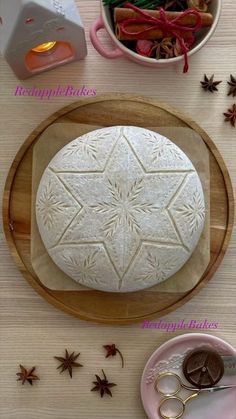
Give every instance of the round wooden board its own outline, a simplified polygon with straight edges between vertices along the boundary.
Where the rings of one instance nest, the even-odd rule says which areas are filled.
[[[66,312],[85,320],[114,324],[124,324],[141,321],[148,318],[162,316],[182,305],[195,295],[211,278],[222,260],[228,245],[232,231],[234,215],[234,202],[232,186],[228,172],[221,155],[208,135],[194,122],[176,110],[153,99],[122,94],[109,94],[95,98],[81,100],[66,107],[54,114],[38,126],[28,138],[17,154],[9,172],[4,191],[3,212],[4,228],[6,237],[13,255],[20,270],[29,283],[49,302]],[[154,293],[148,290],[139,292],[122,294],[112,293],[105,293],[92,290],[86,291],[53,291],[44,287],[37,277],[31,265],[30,253],[32,157],[33,148],[43,131],[56,121],[65,123],[69,121],[102,126],[121,125],[134,125],[143,127],[158,126],[167,126],[190,127],[199,133],[210,151],[210,181],[211,185],[210,202],[211,207],[210,216],[210,232],[211,238],[210,251],[211,255],[209,264],[197,286],[188,293]]]

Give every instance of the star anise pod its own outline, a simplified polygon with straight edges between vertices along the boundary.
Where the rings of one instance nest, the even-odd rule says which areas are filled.
[[[205,73],[204,77],[204,81],[201,81],[201,84],[203,89],[212,93],[214,93],[214,91],[218,91],[218,88],[215,86],[219,85],[222,81],[214,81],[214,74],[209,78],[208,78]]]
[[[117,356],[115,355],[119,354],[121,361],[122,368],[124,368],[124,360],[123,356],[121,352],[116,346],[113,342],[111,345],[103,345],[103,348],[107,350],[106,358],[109,358],[111,356]]]
[[[236,78],[232,75],[230,75],[230,81],[227,82],[230,87],[228,94],[228,96],[232,95],[233,97],[236,96]]]
[[[159,43],[157,40],[156,49],[156,58],[158,59],[163,58],[167,59],[168,58],[173,58],[174,56],[174,46],[171,38],[163,38]]]
[[[154,55],[156,59],[160,59],[165,58],[165,59],[169,58],[173,58],[175,54],[174,47],[174,45],[172,41],[172,38],[163,38],[163,39],[158,41],[154,41],[154,44],[152,48],[151,49],[151,56]]]
[[[103,376],[105,378],[100,378],[99,376],[95,374],[97,381],[92,382],[95,386],[90,390],[93,391],[98,391],[100,392],[100,396],[103,397],[105,393],[112,397],[112,393],[110,389],[111,388],[117,385],[114,383],[109,383],[106,376],[104,372],[104,370],[102,370]]]
[[[17,381],[22,381],[22,385],[24,385],[26,381],[27,382],[31,385],[33,385],[33,381],[39,380],[39,378],[34,372],[36,368],[37,367],[34,367],[28,370],[24,367],[21,364],[20,366],[21,372],[20,372],[16,374],[19,378],[18,377]]]
[[[233,104],[232,108],[228,109],[228,112],[224,113],[226,123],[227,122],[229,121],[233,127],[235,127],[236,119],[236,104]]]
[[[73,353],[69,355],[67,348],[65,351],[65,358],[61,357],[53,357],[57,360],[61,362],[61,363],[57,368],[57,369],[61,369],[60,373],[62,373],[67,370],[68,370],[70,376],[72,379],[72,372],[74,367],[80,367],[84,366],[80,364],[76,362],[75,362],[79,356],[81,354],[79,353],[75,355],[74,351]]]

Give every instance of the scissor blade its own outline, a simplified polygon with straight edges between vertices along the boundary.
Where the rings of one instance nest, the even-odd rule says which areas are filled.
[[[223,386],[218,386],[209,388],[205,388],[200,390],[201,394],[203,392],[207,392],[211,393],[223,390],[234,388],[236,388],[236,385],[221,385]]]

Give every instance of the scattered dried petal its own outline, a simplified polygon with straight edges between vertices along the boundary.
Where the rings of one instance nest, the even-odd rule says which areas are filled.
[[[112,357],[117,355],[117,353],[118,353],[121,359],[122,363],[122,369],[124,366],[124,360],[123,356],[121,352],[116,346],[115,344],[110,344],[112,345],[103,345],[103,346],[107,352],[106,357],[107,358],[111,356],[112,356]]]
[[[154,42],[150,40],[138,40],[136,44],[136,52],[141,55],[145,56],[150,57],[152,53],[152,48],[154,44]]]

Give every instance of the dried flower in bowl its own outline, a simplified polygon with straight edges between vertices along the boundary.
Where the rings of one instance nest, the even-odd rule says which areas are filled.
[[[153,57],[157,59],[164,59],[176,57],[182,54],[181,49],[180,43],[179,43],[178,39],[170,38],[163,38],[162,40],[158,41],[142,40],[138,40],[136,46],[136,51],[141,55],[149,57]]]
[[[187,0],[187,4],[189,8],[193,8],[199,11],[203,12],[207,12],[210,1],[204,0]]]
[[[151,57],[153,52],[154,42],[150,40],[138,40],[136,44],[136,52],[141,55],[148,57]]]
[[[172,58],[181,55],[181,47],[179,42],[178,39],[169,38],[165,38],[160,41],[156,41],[152,49],[152,53],[157,59],[168,58]]]

